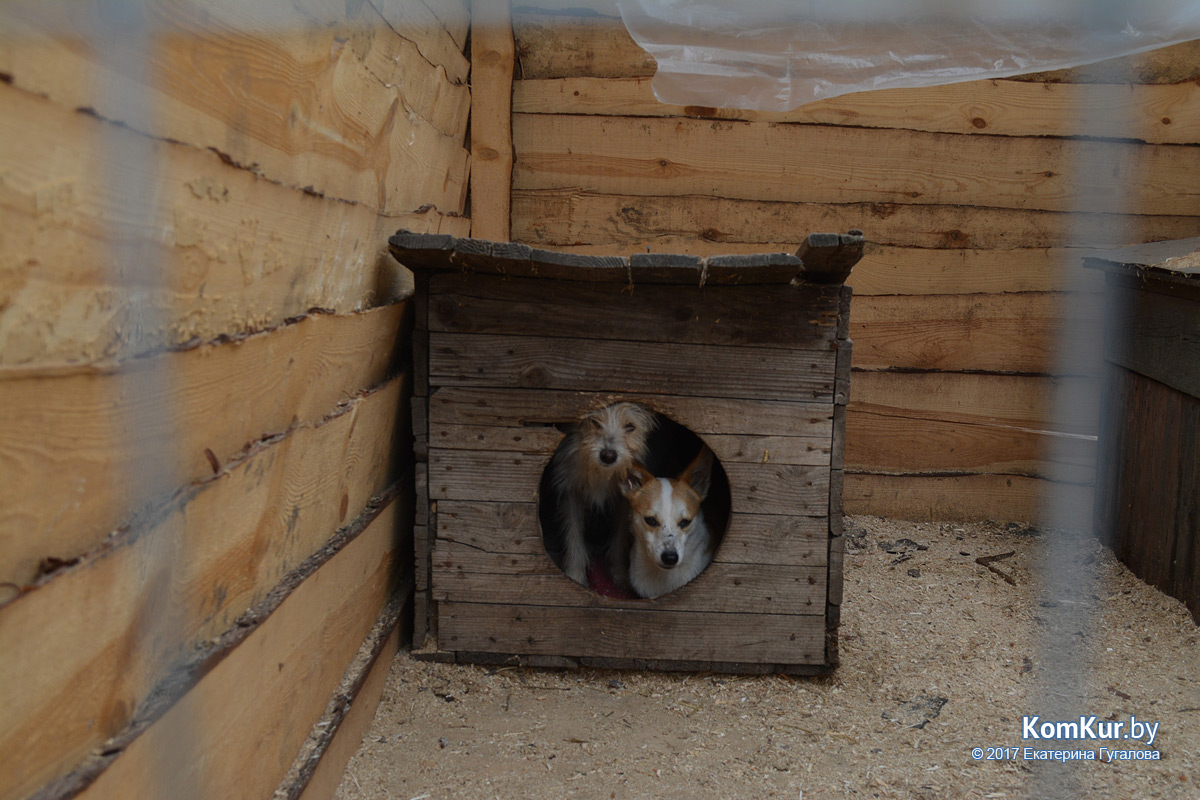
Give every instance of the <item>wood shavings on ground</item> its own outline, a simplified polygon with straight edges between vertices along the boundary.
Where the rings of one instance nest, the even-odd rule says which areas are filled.
[[[1200,631],[1182,604],[1138,580],[1098,542],[1090,542],[1077,569],[1095,577],[1085,601],[1094,612],[1081,635],[1089,655],[1082,712],[1100,719],[1157,721],[1160,761],[1076,762],[979,761],[971,757],[972,748],[1020,747],[1088,749],[1137,747],[1129,743],[1021,741],[1022,715],[1035,714],[1043,670],[1040,640],[1052,594],[1039,589],[1039,553],[1048,534],[1017,523],[922,524],[854,516],[848,519],[840,668],[826,678],[499,668],[424,663],[403,654],[395,660],[378,713],[338,790],[340,800],[399,798],[694,798],[1021,798],[1030,796],[1047,769],[1070,773],[1080,798],[1198,798],[1200,786]],[[1000,566],[1012,583],[988,568]]]

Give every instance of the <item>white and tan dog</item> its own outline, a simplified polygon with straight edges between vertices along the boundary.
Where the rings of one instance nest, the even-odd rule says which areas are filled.
[[[635,463],[621,481],[620,490],[630,506],[627,522],[618,540],[621,547],[628,545],[628,574],[630,587],[642,598],[655,598],[679,588],[697,576],[711,561],[710,539],[701,504],[707,495],[712,482],[713,454],[706,445],[676,479],[654,477],[641,463]]]
[[[620,402],[587,414],[568,434],[556,452],[550,466],[551,482],[558,497],[558,515],[564,553],[562,569],[573,580],[587,587],[587,571],[591,557],[587,534],[588,515],[610,514],[620,495],[618,484],[634,463],[645,458],[647,437],[657,423],[653,412],[635,403]],[[611,525],[604,532],[611,535]],[[601,552],[610,546],[606,541]]]

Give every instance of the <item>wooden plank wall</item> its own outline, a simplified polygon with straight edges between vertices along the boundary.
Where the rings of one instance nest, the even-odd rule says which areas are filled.
[[[0,797],[328,797],[368,721],[410,609],[413,500],[410,422],[412,277],[386,253],[386,238],[398,228],[467,235],[468,12],[462,0],[372,0],[323,16],[269,16],[262,5],[147,1],[137,6],[150,32],[141,42],[89,36],[103,20],[60,18],[53,9],[0,13],[0,475],[0,719]],[[113,57],[113,47],[142,48],[144,63]]]
[[[1035,519],[1052,467],[1085,524],[1090,515],[1098,403],[1080,408],[1066,429],[1053,430],[1047,415],[1056,384],[1082,383],[1093,398],[1099,394],[1100,286],[1094,274],[1080,279],[1079,248],[1194,236],[1200,229],[1200,91],[1197,43],[1073,72],[842,97],[779,114],[662,105],[651,94],[654,63],[626,34],[612,0],[540,0],[519,5],[512,16],[518,59],[513,94],[512,238],[543,247],[593,253],[678,252],[702,254],[793,249],[808,231],[863,229],[870,247],[851,277],[854,374],[847,426],[846,511],[922,519]],[[1063,322],[1075,322],[1087,358],[1064,372],[1056,364]],[[1107,112],[1085,131],[1077,120],[1085,108],[1098,105]],[[1086,291],[1066,320],[1066,289]],[[1046,444],[1054,439],[1069,442],[1051,465]],[[1110,165],[1104,170],[1080,171],[1084,158]]]

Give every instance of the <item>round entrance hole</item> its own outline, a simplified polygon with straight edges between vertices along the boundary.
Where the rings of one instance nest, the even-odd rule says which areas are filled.
[[[589,413],[579,420],[560,426],[566,434],[544,472],[539,487],[539,522],[546,551],[568,577],[602,595],[619,598],[652,598],[662,596],[691,581],[710,564],[724,537],[730,517],[730,485],[724,468],[701,438],[685,426],[640,404],[620,402]]]

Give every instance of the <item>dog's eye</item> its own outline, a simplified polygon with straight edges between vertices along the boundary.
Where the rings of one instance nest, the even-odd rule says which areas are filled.
[[[660,521],[656,517],[652,516],[647,516],[643,518],[647,525],[652,528],[656,528],[660,526]]]
[[[600,420],[592,417],[589,421],[593,426],[594,428],[598,429],[602,429],[602,424]]]
[[[679,521],[679,525],[681,529],[686,529],[690,525],[691,519],[687,518],[683,518]]]
[[[630,433],[635,432],[636,428],[635,424],[629,423],[625,425],[625,430]]]

